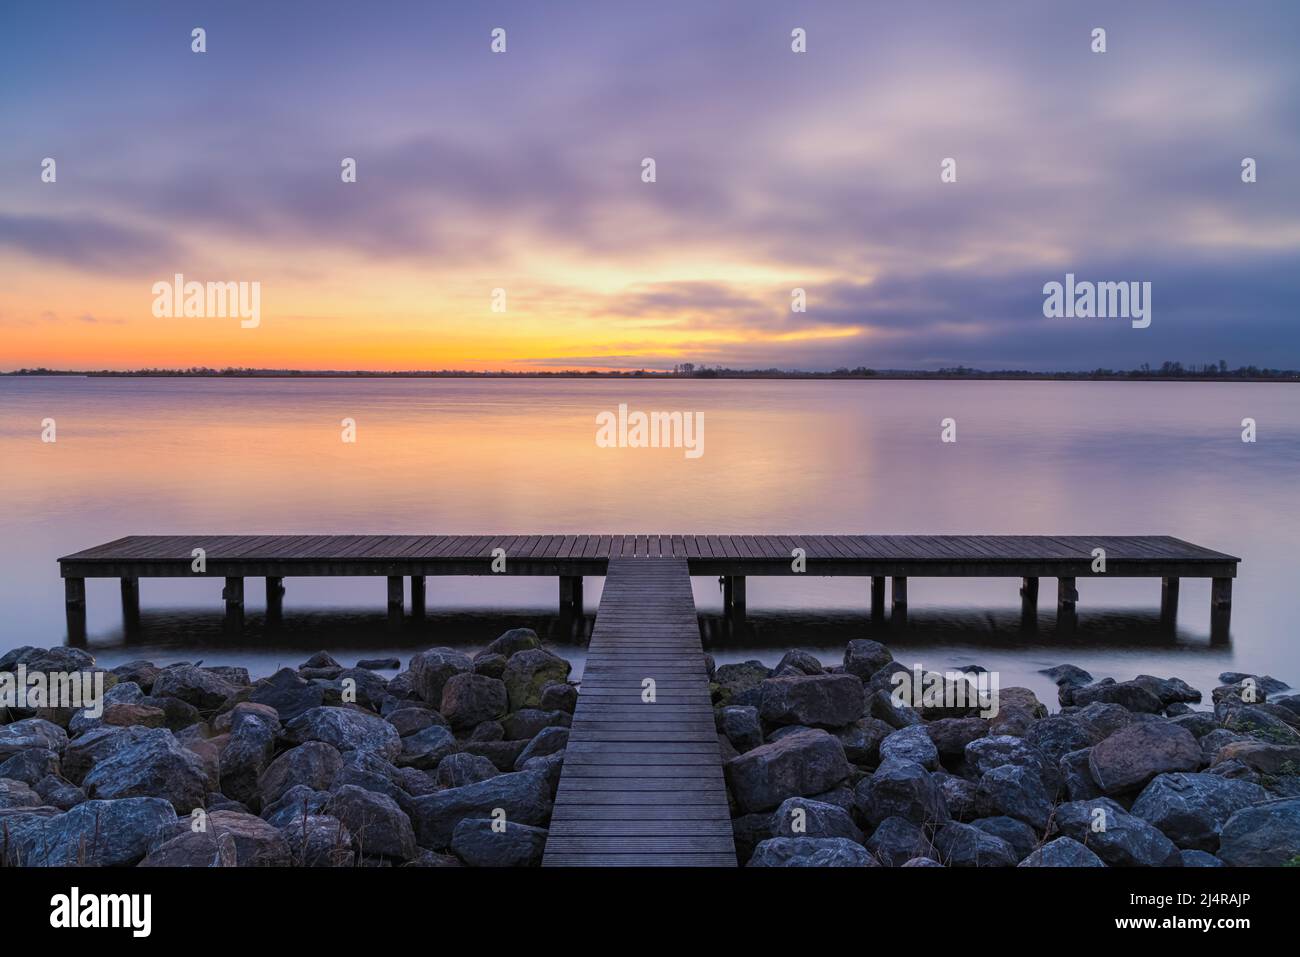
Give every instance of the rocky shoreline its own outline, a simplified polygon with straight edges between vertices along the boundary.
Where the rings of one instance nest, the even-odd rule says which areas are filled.
[[[1094,679],[1083,670],[1068,664],[1044,671],[1059,686],[1059,712],[1052,715],[1028,688],[1000,688],[995,712],[978,704],[954,707],[914,697],[914,673],[878,642],[856,639],[847,646],[842,663],[828,667],[804,652],[790,651],[773,670],[756,661],[718,666],[711,675],[738,857],[750,866],[1025,866],[1300,866],[1300,695],[1286,695],[1287,685],[1271,677],[1225,673],[1212,695],[1212,708],[1193,709],[1203,695],[1178,678]],[[983,671],[973,667],[961,673],[927,674],[934,687],[951,686]]]
[[[515,628],[472,657],[449,647],[422,651],[391,680],[375,672],[401,667],[397,660],[360,661],[349,669],[322,651],[300,665],[254,682],[244,668],[134,662],[104,671],[85,650],[21,647],[0,658],[0,672],[102,672],[106,691],[100,716],[72,708],[0,709],[0,864],[8,866],[503,866],[539,864],[577,696],[569,662],[543,649],[534,631]]]
[[[139,661],[104,670],[82,649],[23,647],[0,657],[0,673],[101,673],[106,690],[99,715],[79,708],[0,708],[0,866],[530,866],[540,863],[578,693],[568,662],[546,650],[530,629],[513,629],[473,657],[449,647],[419,652],[391,679],[377,673],[401,668],[397,659],[363,660],[347,668],[325,653],[256,681],[243,668]],[[1026,688],[997,688],[995,699],[914,697],[920,676],[875,641],[850,641],[842,661],[828,667],[806,652],[791,651],[772,669],[757,661],[707,666],[739,864],[758,866],[1242,866],[1300,865],[1300,696],[1272,677],[1226,673],[1205,707],[1200,693],[1175,677],[1099,681],[1071,664],[1047,670],[1059,690],[1056,714]],[[929,686],[947,690],[981,677],[982,668],[926,676]]]

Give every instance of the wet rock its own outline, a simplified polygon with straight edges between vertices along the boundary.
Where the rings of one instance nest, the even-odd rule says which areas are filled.
[[[842,745],[836,738],[822,730],[809,730],[794,734],[756,748],[728,761],[724,767],[727,783],[737,803],[744,812],[752,812],[773,809],[790,796],[809,796],[829,789],[848,777],[849,768]]]
[[[569,662],[542,649],[531,649],[517,652],[510,657],[502,679],[507,687],[510,710],[516,711],[522,708],[535,708],[540,706],[542,689],[553,683],[565,683],[571,669]]]
[[[325,742],[313,741],[288,750],[274,759],[260,777],[258,787],[262,806],[267,807],[272,805],[291,788],[297,785],[304,785],[314,791],[326,791],[344,764],[339,750]]]
[[[547,775],[534,771],[503,773],[484,781],[412,799],[415,812],[414,822],[419,844],[438,850],[449,846],[455,826],[464,819],[491,818],[495,809],[504,809],[507,820],[520,824],[543,825],[549,820],[552,805]]]
[[[1168,773],[1159,775],[1147,785],[1132,806],[1131,813],[1158,828],[1181,848],[1215,853],[1219,846],[1219,835],[1226,822],[1235,812],[1268,799],[1265,790],[1255,784],[1208,774]]]
[[[1018,860],[1014,849],[1007,841],[972,825],[958,822],[948,822],[936,831],[933,843],[939,854],[940,861],[951,867],[1006,867],[1015,866]]]
[[[1114,795],[1142,788],[1157,775],[1168,772],[1198,770],[1202,761],[1200,746],[1190,732],[1179,726],[1165,722],[1143,722],[1133,724],[1116,732],[1093,747],[1089,757],[1089,764],[1093,778],[1105,794]]]
[[[1126,811],[1113,799],[1102,797],[1094,800],[1064,803],[1056,808],[1054,821],[1059,832],[1084,844],[1110,866],[1182,866],[1178,848],[1158,829]]]
[[[841,838],[778,837],[766,840],[758,845],[748,863],[749,867],[872,867],[880,865],[865,847],[848,839]]]
[[[845,838],[860,844],[863,839],[863,834],[846,811],[840,807],[803,797],[794,797],[784,801],[772,815],[772,836],[781,837]]]
[[[928,857],[935,853],[929,841],[920,827],[901,817],[889,817],[881,821],[865,845],[881,864],[891,867],[903,866],[912,859]]]
[[[200,759],[191,751],[180,744],[172,733],[165,729],[146,729],[136,740],[124,743],[92,768],[81,783],[91,799],[117,799],[137,797],[157,797],[169,801],[177,813],[186,814],[196,807],[203,807],[209,788],[208,773]]]
[[[1102,867],[1106,866],[1105,862],[1083,844],[1069,837],[1059,837],[1027,855],[1018,866],[1023,867]]]
[[[915,762],[930,771],[939,770],[939,753],[925,726],[913,726],[893,732],[880,743],[879,750],[881,760],[897,759]]]
[[[354,851],[361,856],[380,856],[405,860],[413,858],[416,853],[415,833],[409,818],[391,797],[346,784],[334,791],[324,810],[326,814],[340,820],[352,835]]]
[[[893,656],[884,645],[869,639],[855,639],[847,643],[843,661],[843,669],[845,673],[856,676],[865,683],[893,661]]]
[[[1247,673],[1225,672],[1218,676],[1220,682],[1226,685],[1233,685],[1240,686],[1247,681],[1252,682],[1254,689],[1264,696],[1269,696],[1288,689],[1290,686],[1285,682],[1268,675],[1255,675]]]
[[[454,675],[472,672],[473,664],[468,655],[450,648],[440,647],[418,653],[411,658],[409,666],[413,688],[421,699],[435,707],[440,705],[445,684]]]
[[[861,818],[873,826],[878,826],[884,819],[894,816],[900,817],[919,825],[933,824],[949,820],[949,813],[938,784],[924,768],[915,762],[898,759],[884,760],[874,774],[860,782],[855,791],[855,804]]]
[[[548,834],[547,829],[508,821],[496,826],[494,821],[489,819],[466,819],[460,821],[454,828],[451,841],[451,851],[467,865],[473,867],[527,867],[540,865]]]
[[[1083,669],[1071,664],[1062,664],[1051,668],[1039,670],[1039,673],[1046,676],[1061,688],[1061,686],[1080,687],[1092,683],[1094,679],[1090,673]]]
[[[854,676],[847,674],[822,674],[766,679],[760,687],[761,701],[759,709],[762,719],[772,725],[799,725],[835,728],[846,726],[862,717],[865,709],[865,699],[862,682]]]
[[[329,744],[341,752],[353,750],[371,750],[392,761],[403,749],[402,741],[393,726],[380,717],[350,708],[322,706],[308,710],[289,723],[285,729],[285,738],[296,745],[314,741]]]
[[[1221,831],[1218,857],[1229,866],[1271,866],[1294,865],[1300,861],[1300,798],[1287,798],[1236,811],[1228,820]]]

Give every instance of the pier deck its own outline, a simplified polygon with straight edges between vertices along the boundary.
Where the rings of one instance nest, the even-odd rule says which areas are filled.
[[[543,861],[543,865],[673,865],[736,866],[736,857],[700,632],[685,558],[610,559],[569,738]]]

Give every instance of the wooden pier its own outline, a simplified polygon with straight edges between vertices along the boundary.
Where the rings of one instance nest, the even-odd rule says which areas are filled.
[[[683,558],[617,559],[610,559],[561,774],[542,865],[735,866],[736,856],[704,656],[687,561]]]

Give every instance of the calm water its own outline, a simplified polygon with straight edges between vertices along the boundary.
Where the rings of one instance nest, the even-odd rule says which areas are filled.
[[[1178,633],[1168,638],[1156,626],[1158,580],[1080,580],[1080,629],[1067,641],[1052,634],[1054,589],[1044,582],[1040,633],[1028,639],[1019,632],[1017,581],[912,579],[908,632],[879,634],[903,660],[938,668],[975,663],[1003,672],[1003,684],[1027,684],[1054,703],[1054,690],[1036,669],[1070,660],[1100,675],[1177,674],[1208,691],[1221,670],[1265,671],[1300,685],[1300,644],[1296,640],[1300,388],[1275,384],[514,380],[130,380],[5,378],[0,386],[0,648],[61,643],[66,635],[56,557],[129,533],[457,533],[566,532],[1171,534],[1240,556],[1230,642],[1210,644],[1208,581],[1184,581]],[[557,585],[551,579],[429,579],[430,621],[397,639],[385,634],[383,579],[290,579],[283,630],[263,634],[260,583],[250,580],[248,632],[236,643],[221,636],[220,580],[144,580],[142,630],[124,637],[116,581],[88,581],[89,644],[103,664],[139,657],[244,664],[260,675],[324,646],[342,660],[445,643],[476,647],[516,623],[551,632]],[[771,664],[791,645],[837,660],[848,638],[870,634],[865,580],[750,579],[750,627],[743,635],[723,635],[716,580],[694,580],[710,647],[720,661],[759,657]],[[597,449],[594,416],[624,401],[634,409],[703,411],[706,454],[689,460],[678,449]],[[1250,415],[1260,424],[1257,444],[1240,442],[1240,421]],[[940,444],[939,421],[957,418],[958,443]],[[339,440],[343,417],[357,420],[357,444]],[[581,640],[566,638],[557,649],[581,664]],[[41,421],[56,419],[58,443],[41,443]],[[600,581],[587,581],[588,613],[599,601]]]

